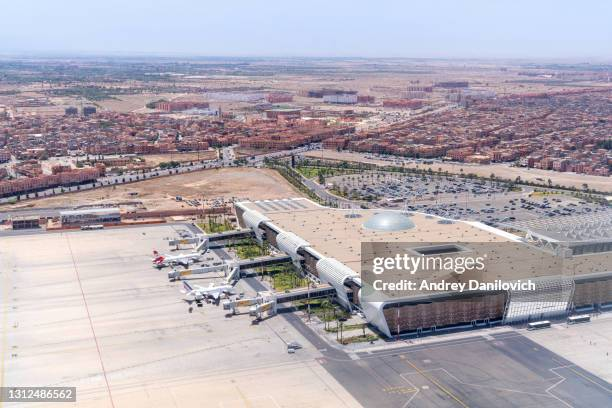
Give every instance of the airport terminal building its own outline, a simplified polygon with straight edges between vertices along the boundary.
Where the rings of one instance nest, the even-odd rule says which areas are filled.
[[[62,226],[78,226],[96,224],[121,223],[121,216],[118,208],[113,207],[111,208],[87,208],[72,210],[60,211],[60,217]]]
[[[531,240],[478,222],[451,220],[426,214],[372,209],[347,210],[324,207],[304,198],[239,202],[234,205],[240,227],[251,229],[258,240],[266,242],[290,256],[294,264],[313,281],[328,284],[335,288],[337,302],[346,308],[363,312],[368,322],[388,337],[401,334],[424,333],[466,326],[486,326],[490,324],[525,322],[566,315],[574,311],[612,309],[612,254],[609,246],[600,239],[597,245],[561,245],[558,240],[556,246],[539,245]],[[510,289],[423,292],[419,291],[389,293],[384,296],[372,296],[371,282],[364,272],[364,264],[371,260],[368,243],[384,243],[385,248],[401,247],[418,256],[447,255],[488,253],[487,266],[480,274],[433,271],[428,278],[433,282],[467,283],[477,278],[489,282],[527,280],[532,281],[535,289],[529,291]]]

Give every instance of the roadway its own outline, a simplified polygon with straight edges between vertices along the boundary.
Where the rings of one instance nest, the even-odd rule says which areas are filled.
[[[119,175],[110,175],[100,178],[93,183],[89,183],[77,186],[51,188],[40,192],[20,195],[20,201],[24,201],[29,199],[55,196],[70,192],[83,191],[92,189],[124,184],[173,175],[224,167],[231,167],[235,166],[234,162],[236,158],[233,146],[229,146],[222,149],[223,160],[211,160],[191,165],[182,165],[173,169],[158,169],[145,172],[132,172]],[[61,211],[65,210],[74,209],[71,207],[51,207],[47,208],[24,209],[8,210],[0,212],[0,222],[4,221],[12,217],[19,216],[37,215],[49,218],[58,217]],[[295,149],[264,154],[247,159],[248,165],[253,166],[261,165],[266,158],[277,158],[306,152],[313,149],[313,146],[303,146]],[[5,204],[10,202],[10,198],[0,198],[0,204]]]
[[[300,174],[301,179],[303,184],[308,188],[321,199],[327,202],[333,203],[339,208],[360,208],[360,205],[357,203],[342,197],[337,196],[331,193],[324,187],[314,181],[307,178]]]

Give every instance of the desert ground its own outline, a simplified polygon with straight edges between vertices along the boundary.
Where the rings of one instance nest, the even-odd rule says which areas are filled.
[[[207,151],[193,152],[180,153],[166,154],[162,154],[144,155],[139,157],[144,159],[147,164],[154,165],[159,165],[159,163],[164,162],[174,161],[181,162],[186,162],[202,160],[212,160],[217,158],[217,154],[215,150],[205,150]]]
[[[267,169],[237,168],[214,169],[191,173],[154,179],[120,186],[67,194],[55,197],[31,201],[26,204],[18,204],[0,207],[4,209],[54,207],[66,207],[78,205],[109,203],[127,201],[141,201],[144,207],[150,210],[165,209],[177,209],[187,205],[183,202],[177,202],[174,198],[179,195],[186,199],[215,200],[220,199],[229,200],[233,198],[238,199],[274,199],[301,196],[300,192],[292,187],[287,181],[275,171]]]

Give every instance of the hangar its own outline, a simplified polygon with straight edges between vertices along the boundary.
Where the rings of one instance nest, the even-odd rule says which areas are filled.
[[[242,227],[252,229],[256,237],[286,253],[305,275],[315,282],[327,283],[336,289],[336,300],[344,307],[361,311],[369,322],[388,337],[403,334],[432,332],[460,326],[486,326],[492,324],[525,322],[566,315],[574,310],[605,309],[612,306],[612,253],[604,252],[574,255],[565,248],[551,248],[534,245],[524,238],[478,222],[451,220],[426,214],[372,209],[340,209],[324,207],[304,197],[278,200],[248,201],[235,203],[237,219]],[[464,282],[475,279],[491,282],[499,280],[509,282],[527,279],[534,282],[535,290],[446,291],[428,292],[419,291],[382,293],[373,290],[365,267],[373,256],[372,250],[394,252],[399,246],[418,256],[453,256],[488,253],[487,266],[481,273],[434,270],[426,277],[435,282],[443,281]],[[406,278],[406,272],[393,271],[398,279]]]

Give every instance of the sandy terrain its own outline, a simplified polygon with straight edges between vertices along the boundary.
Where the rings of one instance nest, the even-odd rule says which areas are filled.
[[[217,169],[154,179],[126,185],[68,194],[56,197],[30,201],[26,205],[22,204],[0,207],[6,209],[12,208],[47,207],[61,207],[88,204],[95,204],[122,201],[141,201],[147,209],[177,209],[182,207],[187,208],[187,203],[175,202],[174,197],[179,195],[186,199],[202,199],[206,200],[221,199],[229,200],[234,197],[240,199],[272,199],[303,196],[300,192],[295,189],[273,170],[265,169],[239,168],[230,168],[226,169]],[[129,196],[129,192],[138,192],[136,196]]]
[[[582,190],[584,182],[588,184],[589,188],[593,188],[601,191],[612,192],[612,178],[608,177],[582,175],[571,173],[565,173],[536,169],[518,168],[500,164],[482,165],[469,164],[441,163],[437,162],[431,165],[409,163],[406,167],[415,168],[431,168],[436,171],[440,168],[444,171],[448,171],[452,173],[460,174],[462,168],[464,174],[472,173],[481,176],[489,177],[493,173],[496,177],[500,177],[506,179],[515,179],[518,175],[523,180],[538,183],[547,183],[548,178],[552,180],[553,185],[557,184],[567,187],[573,186]],[[367,158],[361,153],[340,152],[329,150],[308,152],[304,155],[316,158],[323,158],[368,163],[383,165],[393,165],[393,162]],[[540,177],[543,181],[536,179]]]
[[[201,160],[211,160],[217,158],[217,154],[215,150],[206,150],[208,151],[192,152],[183,153],[163,154],[148,155],[138,156],[146,160],[146,164],[151,164],[156,165],[162,162],[176,161],[181,162],[187,162]]]
[[[148,93],[141,93],[143,94],[127,95],[119,95],[114,98],[116,99],[108,99],[97,101],[95,103],[103,109],[101,110],[106,110],[120,112],[130,112],[144,108],[146,103],[157,100],[162,99],[170,100],[177,96],[177,94],[164,93],[160,94]]]

